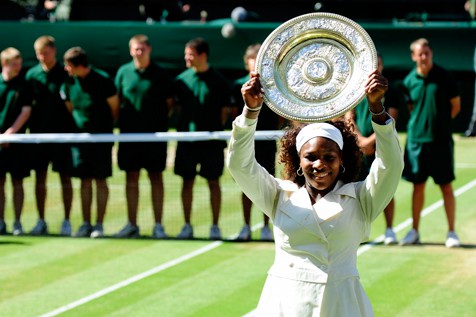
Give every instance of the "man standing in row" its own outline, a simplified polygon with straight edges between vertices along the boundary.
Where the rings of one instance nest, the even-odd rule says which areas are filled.
[[[22,59],[21,54],[16,48],[10,47],[3,50],[0,54],[0,58],[2,69],[0,79],[0,133],[6,135],[12,134],[25,133],[26,127],[26,123],[31,114],[31,92],[29,86],[20,74],[22,67]],[[30,175],[27,158],[29,157],[26,150],[26,145],[17,143],[7,144],[9,143],[0,144],[0,235],[7,234],[7,228],[4,220],[5,204],[5,187],[6,174],[10,173],[12,182],[13,192],[13,203],[15,220],[13,226],[13,235],[23,235],[23,230],[22,225],[20,220],[24,201],[24,196],[23,179]]]
[[[241,91],[242,85],[250,79],[250,73],[254,71],[257,57],[261,44],[253,44],[248,46],[243,57],[246,71],[248,71],[247,75],[235,81],[232,90],[232,102],[234,107],[241,113],[244,103]],[[276,140],[261,140],[255,142],[255,156],[259,164],[267,170],[271,175],[275,175],[277,144]],[[257,130],[279,130],[284,120],[275,113],[269,107],[264,106],[261,110],[260,115],[260,119],[257,124]],[[237,238],[238,241],[251,241],[251,217],[252,201],[242,192],[242,203],[244,224]],[[261,230],[261,234],[260,239],[264,241],[273,241],[273,236],[269,224],[269,217],[263,214],[263,226]]]
[[[55,40],[52,36],[41,36],[34,42],[34,49],[39,63],[27,71],[26,78],[31,85],[33,90],[34,105],[29,122],[30,133],[70,133],[72,128],[72,119],[59,92],[68,75],[63,66],[57,62]],[[52,162],[52,170],[59,173],[61,182],[64,212],[64,220],[61,227],[61,235],[70,236],[71,232],[70,216],[73,194],[71,177],[72,165],[71,148],[69,144],[60,143],[42,144],[31,145],[33,159],[31,167],[36,173],[35,193],[39,219],[36,225],[29,234],[36,235],[48,235],[48,228],[45,219],[45,207],[47,192],[46,184],[48,167]]]
[[[147,36],[139,34],[131,38],[129,42],[129,48],[132,61],[120,67],[115,78],[115,82],[121,102],[119,121],[120,133],[143,133],[164,132],[168,131],[168,117],[173,105],[173,81],[162,67],[151,60],[152,47]],[[123,238],[140,236],[140,230],[137,224],[137,218],[139,198],[139,181],[140,171],[143,167],[147,171],[151,187],[151,197],[155,223],[152,234],[154,238],[167,238],[162,222],[164,198],[164,187],[162,173],[166,169],[167,142],[119,143],[118,162],[120,169],[126,171],[126,193],[128,216],[128,224],[114,236]]]
[[[421,214],[424,204],[424,196],[426,181],[430,176],[439,186],[443,196],[444,206],[448,223],[448,232],[446,240],[446,248],[457,247],[461,244],[455,232],[455,222],[456,204],[452,186],[452,182],[455,178],[454,167],[454,146],[451,123],[460,111],[460,98],[456,82],[448,71],[433,62],[433,52],[427,39],[421,38],[413,41],[410,47],[412,59],[417,66],[404,78],[404,84],[409,93],[410,103],[410,116],[407,128],[407,141],[405,151],[405,166],[402,177],[413,184],[412,209],[413,227],[400,242],[401,245],[417,244],[420,238],[419,227]]]
[[[113,133],[113,126],[119,112],[119,100],[113,80],[104,72],[91,66],[88,61],[86,53],[81,47],[73,47],[65,52],[64,57],[65,68],[70,76],[62,88],[61,93],[69,110],[72,114],[75,126],[74,127],[76,133]],[[83,223],[74,236],[81,237],[90,237],[94,238],[103,236],[103,222],[109,195],[107,180],[112,174],[112,149],[113,143],[79,143],[72,146],[73,164],[73,176],[81,178],[81,200]],[[91,223],[91,208],[93,196],[92,183],[94,179],[96,186],[97,218],[94,228]]]
[[[224,77],[208,64],[209,50],[209,44],[202,38],[197,38],[186,43],[184,56],[187,69],[176,77],[175,90],[179,108],[177,131],[193,132],[198,131],[221,131],[228,115],[230,95],[229,85]],[[210,239],[216,240],[221,238],[221,232],[218,225],[221,203],[221,191],[219,179],[223,172],[224,164],[224,150],[227,141],[221,140],[211,140],[195,142],[184,141],[178,142],[175,161],[174,172],[183,178],[182,197],[185,224],[177,238],[182,239],[193,239],[193,228],[191,224],[191,213],[193,197],[193,189],[195,178],[197,174],[197,165],[201,165],[198,174],[207,179],[210,192],[210,200],[212,211],[212,226],[210,230]]]

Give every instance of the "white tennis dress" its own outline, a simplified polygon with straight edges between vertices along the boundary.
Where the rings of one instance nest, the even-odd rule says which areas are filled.
[[[275,261],[268,273],[255,316],[262,317],[304,317],[308,316],[339,317],[373,316],[372,306],[361,285],[356,265],[358,246],[368,240],[372,223],[392,198],[399,183],[403,167],[402,151],[399,143],[394,120],[389,120],[386,125],[379,125],[372,122],[377,138],[376,156],[366,181],[344,184],[339,180],[334,189],[312,205],[309,195],[304,187],[300,188],[294,183],[275,178],[259,165],[254,158],[254,133],[257,121],[240,116],[233,122],[233,129],[228,151],[227,164],[231,174],[244,193],[273,221],[275,242]]]

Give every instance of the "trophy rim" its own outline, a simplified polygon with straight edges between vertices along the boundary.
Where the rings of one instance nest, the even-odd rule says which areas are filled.
[[[290,120],[302,122],[320,122],[330,120],[340,116],[352,109],[366,96],[363,86],[367,80],[369,74],[377,68],[378,60],[376,49],[371,37],[363,27],[356,22],[342,15],[324,12],[316,12],[298,16],[283,23],[270,33],[261,46],[256,59],[255,71],[261,75],[264,94],[264,101],[269,108],[279,115]],[[342,92],[329,99],[324,101],[306,100],[297,96],[280,78],[286,76],[280,67],[284,65],[278,63],[290,61],[289,55],[295,48],[299,49],[308,43],[322,43],[338,47],[342,46],[350,66],[353,70],[350,78],[343,87]],[[266,71],[268,81],[263,80]],[[352,33],[352,39],[347,38]],[[307,27],[312,23],[316,25]]]

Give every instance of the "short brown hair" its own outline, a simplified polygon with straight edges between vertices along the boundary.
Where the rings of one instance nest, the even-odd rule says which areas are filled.
[[[72,47],[66,51],[63,58],[64,58],[65,63],[70,63],[74,65],[75,66],[81,66],[88,67],[89,65],[88,59],[86,53],[84,49],[80,47]]]
[[[43,35],[36,39],[34,43],[34,48],[35,50],[39,50],[44,48],[47,47],[56,48],[55,42],[55,38],[51,36],[47,35]]]
[[[206,53],[208,57],[209,55],[209,45],[207,41],[204,39],[199,37],[194,39],[193,39],[186,43],[185,47],[188,47],[196,50],[198,54]]]

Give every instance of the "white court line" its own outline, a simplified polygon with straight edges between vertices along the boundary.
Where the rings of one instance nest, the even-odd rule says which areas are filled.
[[[207,252],[218,247],[224,243],[221,241],[216,241],[197,250],[165,263],[142,273],[127,279],[123,281],[99,291],[95,293],[78,300],[47,313],[40,316],[41,317],[53,317],[77,307],[93,300],[127,286],[138,281],[174,266],[186,261],[192,258]]]
[[[468,163],[456,163],[455,166],[455,168],[462,168],[460,169],[469,168],[476,168],[476,164]]]
[[[385,236],[381,235],[372,241],[367,244],[363,245],[359,248],[357,252],[357,256],[358,256],[370,250],[376,245],[380,243],[384,240]],[[428,215],[443,205],[443,200],[441,199],[424,209],[421,214],[422,218]],[[476,178],[474,180],[461,187],[454,193],[455,197],[459,196],[465,192],[476,186]],[[397,226],[393,228],[396,233],[401,231],[412,224],[412,218],[408,218]],[[242,316],[244,317],[254,317],[254,310]]]

